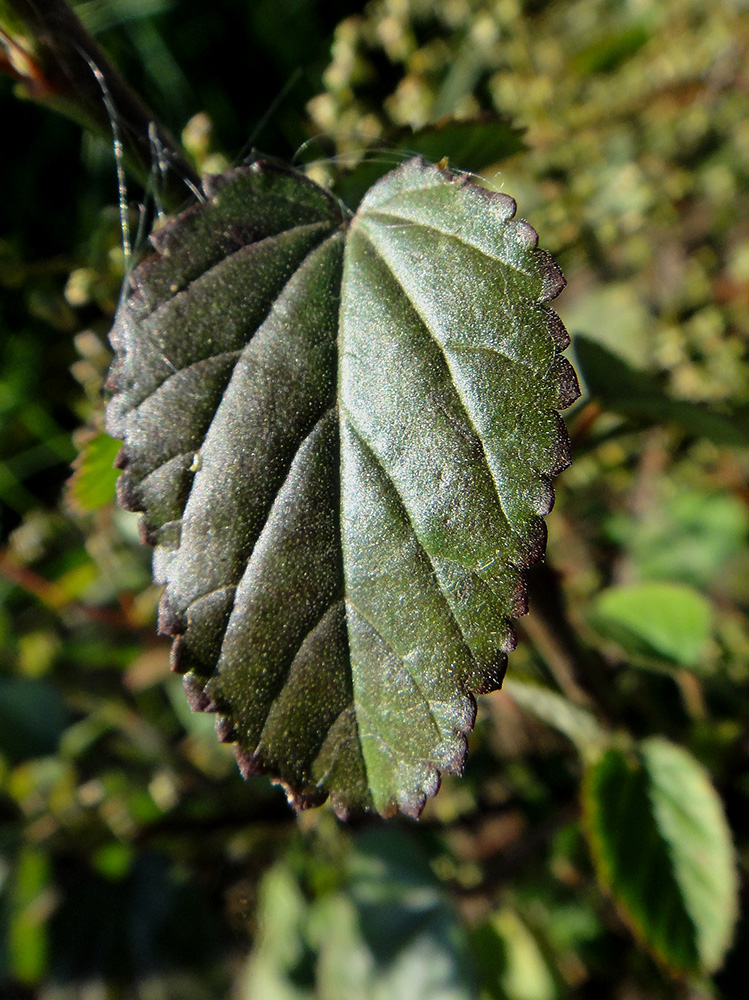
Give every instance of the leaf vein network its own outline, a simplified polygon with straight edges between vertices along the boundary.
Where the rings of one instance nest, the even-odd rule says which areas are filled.
[[[469,639],[464,630],[453,609],[448,593],[443,587],[438,573],[430,553],[421,541],[408,509],[396,485],[381,458],[367,441],[361,431],[356,427],[350,414],[346,411],[343,416],[362,445],[366,454],[370,455],[388,481],[398,501],[402,511],[417,542],[419,551],[428,564],[430,575],[434,580],[441,597],[446,605],[448,614],[458,630],[465,647],[471,660],[475,659],[471,650]],[[404,659],[394,648],[394,653]],[[359,608],[355,606],[355,610],[361,614]],[[372,625],[373,629],[380,635],[379,631]]]
[[[371,234],[367,232],[366,236],[373,248],[389,271],[398,287],[402,292],[429,338],[436,346],[443,360],[449,374],[449,383],[455,395],[457,402],[465,416],[466,421],[481,447],[482,459],[485,467],[494,486],[495,493],[509,530],[515,534],[522,535],[522,531],[515,526],[508,512],[500,490],[488,459],[484,440],[474,421],[469,408],[455,383],[452,367],[444,346],[432,332],[427,321],[417,303],[401,282],[391,264],[380,251]]]

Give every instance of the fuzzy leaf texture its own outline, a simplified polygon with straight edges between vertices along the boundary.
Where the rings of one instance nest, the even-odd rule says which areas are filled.
[[[205,200],[169,221],[151,237],[155,250],[135,270],[110,336],[118,355],[109,378],[108,431],[121,440],[119,500],[128,509],[143,511],[143,536],[156,547],[153,575],[164,585],[159,629],[175,637],[172,666],[183,674],[193,708],[219,713],[218,737],[233,743],[243,773],[269,773],[299,809],[330,797],[339,815],[361,810],[417,815],[439,785],[440,772],[460,772],[476,711],[475,695],[499,688],[514,638],[510,619],[527,611],[523,570],[541,556],[546,542],[543,517],[554,504],[551,477],[569,464],[569,439],[558,412],[578,395],[577,380],[562,352],[569,342],[564,326],[548,305],[565,281],[529,224],[514,218],[515,202],[416,158],[372,186],[354,215],[298,172],[261,160],[205,181]]]

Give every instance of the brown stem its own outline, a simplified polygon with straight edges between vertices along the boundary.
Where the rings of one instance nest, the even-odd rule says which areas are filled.
[[[21,80],[29,97],[52,106],[102,135],[111,136],[112,130],[107,102],[111,104],[121,136],[125,161],[143,182],[147,182],[154,165],[154,149],[161,151],[168,167],[162,179],[161,197],[167,207],[176,208],[185,201],[188,185],[199,186],[200,178],[177,143],[119,74],[64,0],[1,0],[0,5],[0,44],[4,45],[7,54],[0,61],[0,68]],[[21,29],[31,37],[33,51],[28,50],[28,40],[21,37]]]
[[[140,625],[130,620],[124,610],[120,611],[97,607],[70,600],[62,589],[55,583],[47,580],[28,568],[14,561],[6,552],[0,551],[0,576],[34,596],[45,606],[56,614],[72,613],[90,621],[128,632],[141,632]]]
[[[607,676],[610,672],[605,663],[595,652],[582,644],[569,617],[559,575],[547,560],[535,566],[529,575],[529,592],[530,614],[517,622],[518,629],[526,634],[548,667],[563,693],[573,701],[593,710],[602,722],[608,722],[617,715],[607,686]]]
[[[552,673],[561,691],[571,700],[585,707],[592,707],[591,698],[578,681],[578,659],[575,651],[561,639],[557,628],[553,626],[542,613],[532,607],[530,614],[519,623],[519,627],[534,645]]]

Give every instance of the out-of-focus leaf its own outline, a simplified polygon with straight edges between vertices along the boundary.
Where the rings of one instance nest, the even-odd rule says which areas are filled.
[[[684,488],[659,500],[645,518],[613,518],[608,529],[616,542],[626,549],[639,577],[647,579],[658,579],[690,584],[698,588],[719,587],[722,592],[725,581],[721,572],[729,560],[745,551],[749,529],[749,510],[734,494]]]
[[[398,831],[372,830],[360,837],[348,864],[346,891],[318,927],[321,945],[318,970],[318,990],[331,1000],[470,1000],[478,995],[465,930],[422,854],[411,840]]]
[[[361,835],[346,862],[342,887],[307,904],[296,879],[285,865],[275,866],[263,880],[259,910],[260,936],[245,976],[243,995],[248,1000],[306,1000],[315,996],[332,1000],[475,1000],[477,992],[467,933],[418,847],[400,832],[380,828]]]
[[[105,4],[79,4],[77,11],[83,24],[90,33],[96,36],[121,23],[143,20],[168,10],[173,4],[174,0],[110,0]]]
[[[514,639],[509,619],[527,609],[522,569],[541,556],[545,542],[544,516],[554,503],[551,477],[569,462],[569,441],[557,410],[575,400],[576,375],[562,355],[569,338],[547,303],[565,284],[529,224],[514,219],[515,202],[416,159],[379,181],[350,219],[333,197],[297,173],[262,161],[207,181],[206,201],[166,224],[152,237],[157,252],[137,267],[111,336],[119,357],[110,377],[109,431],[122,439],[120,501],[145,513],[144,535],[157,546],[154,575],[165,584],[160,629],[175,636],[174,667],[185,674],[194,706],[222,714],[221,738],[236,742],[243,772],[268,771],[285,785],[296,806],[315,804],[330,794],[339,813],[360,808],[417,814],[439,785],[439,773],[461,770],[478,693],[498,687]]]
[[[473,931],[471,939],[481,977],[482,995],[483,1000],[555,1000],[559,994],[547,960],[540,945],[532,931],[516,912],[509,907],[502,907]]]
[[[266,873],[260,886],[257,913],[259,933],[257,942],[242,980],[241,999],[248,1000],[261,997],[265,1000],[313,1000],[315,995],[314,984],[315,979],[314,956],[306,939],[307,905],[297,879],[287,865],[279,863]]]
[[[341,176],[335,186],[335,191],[349,207],[357,206],[365,194],[390,168],[394,160],[419,155],[435,163],[447,158],[451,165],[461,171],[477,173],[525,149],[521,130],[514,126],[509,119],[488,112],[477,117],[463,120],[448,119],[416,131],[404,128],[382,142],[383,148],[365,155],[361,163]]]
[[[597,343],[583,336],[575,336],[575,353],[589,394],[601,402],[603,406],[641,426],[648,426],[669,423],[675,424],[688,433],[720,444],[742,446],[749,444],[749,428],[739,415],[722,415],[703,406],[671,398],[665,394],[647,374],[631,367],[619,357]]]
[[[689,667],[698,667],[711,633],[712,609],[708,600],[690,587],[680,584],[653,581],[606,589],[598,595],[592,606],[592,620],[598,631],[617,642],[630,652],[656,658]]]
[[[14,978],[28,984],[37,983],[47,971],[48,949],[47,919],[53,906],[50,861],[46,853],[34,847],[23,847],[15,860],[15,866],[9,888],[8,960],[9,970]]]
[[[99,433],[89,439],[84,446],[74,463],[74,473],[68,484],[68,500],[75,511],[90,512],[99,509],[114,500],[116,484],[119,473],[114,467],[114,461],[120,449],[120,443],[105,433]]]
[[[647,366],[652,358],[652,318],[642,297],[630,281],[612,281],[603,283],[596,283],[565,305],[564,316],[566,328],[576,331],[573,340],[575,344],[580,337],[592,341],[636,369]],[[607,317],[606,323],[600,323],[603,314]]]
[[[60,638],[52,631],[34,631],[18,637],[18,672],[28,677],[37,678],[41,677],[48,673],[60,649]]]
[[[657,736],[643,741],[632,755],[612,748],[585,775],[584,806],[587,831],[599,879],[612,895],[635,934],[663,964],[680,973],[710,973],[719,967],[730,943],[737,914],[737,877],[730,835],[720,801],[704,769],[684,750]]]
[[[0,677],[0,751],[13,763],[32,757],[55,753],[61,735],[69,719],[68,712],[58,690],[46,681],[28,678],[12,677]]]
[[[649,41],[650,33],[646,24],[634,24],[615,33],[607,34],[577,54],[573,62],[575,69],[584,76],[600,73],[610,73],[617,69],[621,64],[641,49]]]
[[[93,854],[93,865],[98,872],[106,878],[114,882],[121,881],[129,872],[133,864],[134,852],[132,845],[113,840],[104,845]]]
[[[523,709],[562,733],[575,744],[583,757],[594,756],[608,740],[608,736],[591,713],[572,702],[567,698],[540,685],[508,677],[503,684],[503,691],[519,704]]]

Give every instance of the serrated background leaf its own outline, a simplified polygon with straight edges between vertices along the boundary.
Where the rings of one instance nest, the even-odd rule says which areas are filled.
[[[109,433],[122,438],[120,502],[145,513],[144,536],[156,545],[155,576],[165,584],[160,629],[176,637],[172,663],[186,678],[194,707],[220,712],[220,738],[235,742],[244,773],[269,771],[301,807],[331,795],[339,813],[361,808],[417,814],[438,787],[440,772],[461,770],[477,693],[498,687],[513,640],[510,618],[525,611],[524,569],[544,552],[544,517],[554,502],[550,478],[569,462],[569,442],[557,410],[576,398],[577,379],[561,354],[569,339],[548,303],[565,283],[529,224],[514,219],[515,203],[415,159],[376,184],[351,220],[326,192],[289,170],[261,161],[208,182],[207,201],[168,223],[153,238],[157,253],[140,264],[111,334],[119,358],[110,377]]]
[[[710,973],[719,967],[730,944],[737,912],[737,875],[729,830],[720,802],[707,774],[687,751],[657,736],[642,741],[635,756],[612,748],[587,772],[584,789],[585,818],[597,872],[639,938],[665,965],[681,973]]]
[[[105,433],[98,433],[85,442],[74,464],[74,472],[68,482],[67,501],[78,512],[92,512],[112,502],[115,496],[117,472],[113,467],[113,463],[120,448],[120,444]]]

